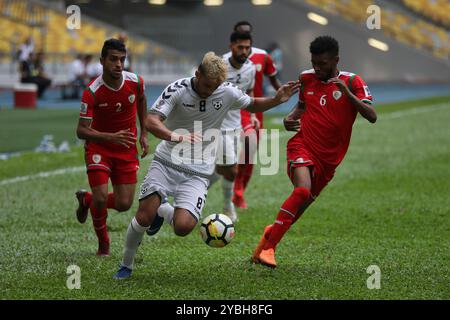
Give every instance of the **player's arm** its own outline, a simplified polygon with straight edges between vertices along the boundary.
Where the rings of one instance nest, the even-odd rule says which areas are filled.
[[[137,105],[137,112],[139,121],[140,129],[140,137],[139,139],[142,150],[142,153],[141,158],[143,158],[148,154],[149,146],[147,135],[147,130],[145,126],[145,120],[147,116],[147,101],[146,96],[147,95],[143,94],[138,98]]]
[[[269,76],[269,80],[272,86],[275,90],[278,90],[282,85],[278,78],[277,79],[276,75],[272,75],[274,76]]]
[[[257,117],[255,113],[252,113],[250,114],[251,118],[251,124],[255,130],[259,130],[261,125],[261,124]],[[253,98],[254,97],[254,93],[253,89],[249,89],[251,90],[247,90],[246,94],[251,97]]]
[[[128,148],[133,146],[136,142],[136,139],[133,133],[129,130],[123,130],[113,133],[105,132],[101,132],[94,129],[90,127],[92,119],[86,119],[80,118],[78,124],[76,132],[79,139],[97,142],[100,143],[105,142],[109,142],[121,145]]]
[[[270,54],[267,54],[265,63],[266,63],[265,71],[266,77],[267,75],[272,86],[275,90],[278,90],[282,85],[278,78],[276,77],[277,71],[276,67]]]
[[[283,123],[286,130],[289,131],[297,131],[300,129],[301,125],[300,120],[301,116],[306,110],[306,106],[304,102],[300,101],[297,102],[297,103],[288,115],[283,119]]]
[[[269,97],[253,98],[251,104],[245,109],[253,113],[258,112],[264,112],[276,106],[289,100],[290,97],[295,94],[298,90],[300,85],[299,81],[291,81],[286,84],[280,87],[277,91],[275,97]]]
[[[375,123],[377,119],[377,115],[374,107],[371,105],[362,101],[354,94],[353,94],[344,81],[338,78],[333,78],[332,82],[338,85],[343,92],[343,93],[347,95],[347,96],[351,102],[356,108],[359,113],[366,119],[371,123]]]
[[[170,130],[165,126],[163,122],[165,118],[162,114],[154,113],[149,113],[146,118],[145,122],[145,126],[149,132],[159,139],[176,142],[188,142],[193,143],[201,141],[201,134],[195,133],[181,134]]]
[[[96,130],[91,127],[91,123],[93,118],[93,113],[94,105],[96,104],[95,99],[95,95],[88,89],[86,89],[83,94],[81,105],[80,116],[76,131],[78,138],[99,143],[109,142],[121,145],[128,148],[134,145],[136,141],[136,139],[133,134],[130,130],[122,130],[114,133],[106,132],[101,132]]]

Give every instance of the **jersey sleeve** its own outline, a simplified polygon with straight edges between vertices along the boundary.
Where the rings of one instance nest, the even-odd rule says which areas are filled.
[[[275,76],[277,73],[278,72],[274,64],[273,60],[270,55],[271,54],[267,54],[266,57],[266,63],[265,67],[264,74],[270,77]]]
[[[83,119],[92,120],[93,116],[93,112],[95,101],[95,94],[90,90],[92,89],[88,88],[83,92],[83,95],[81,100],[80,115],[80,119]]]
[[[299,102],[302,103],[305,101],[304,94],[305,86],[304,79],[302,79],[302,75],[300,75],[299,79],[300,83],[299,94]]]
[[[141,76],[137,75],[138,79],[138,92],[139,96],[142,96],[145,92],[145,84],[144,80]]]
[[[233,103],[231,105],[230,109],[244,109],[248,107],[251,103],[252,102],[252,98],[248,95],[240,90],[239,88],[235,86],[230,84],[229,89],[230,93],[233,97],[232,98]]]
[[[161,115],[165,120],[172,111],[176,104],[179,96],[179,91],[173,90],[172,84],[167,87],[151,107],[148,111],[148,113]]]
[[[252,69],[251,76],[251,82],[249,86],[248,91],[253,91],[254,89],[255,83],[256,71],[256,67],[254,64]]]
[[[361,77],[357,75],[354,76],[354,77],[350,79],[349,83],[351,92],[357,96],[361,101],[370,104],[374,103],[373,102],[373,98],[371,93],[367,85]]]

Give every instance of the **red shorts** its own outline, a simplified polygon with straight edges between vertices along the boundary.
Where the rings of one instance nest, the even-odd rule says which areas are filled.
[[[85,152],[85,160],[89,177],[89,180],[91,187],[108,183],[108,177],[110,178],[113,185],[130,184],[137,184],[137,171],[139,168],[139,164],[138,155],[135,153],[115,153],[90,147]],[[91,175],[96,171],[100,173],[99,177],[91,179]]]
[[[241,109],[241,124],[244,132],[246,131],[254,128],[251,121],[251,113],[248,111],[244,109]],[[260,127],[262,130],[263,126],[263,113],[261,112],[257,112],[259,113],[255,113],[255,114],[257,118],[260,122]],[[258,136],[259,138],[259,134],[258,132]]]
[[[311,153],[308,150],[303,143],[303,141],[297,137],[293,137],[287,144],[287,174],[293,183],[293,176],[294,168],[299,167],[310,167],[311,171],[311,194],[315,199],[334,176],[336,166],[328,165],[320,161]]]

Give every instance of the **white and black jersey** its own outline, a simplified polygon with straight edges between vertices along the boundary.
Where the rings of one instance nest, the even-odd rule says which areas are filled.
[[[232,54],[226,54],[222,57],[226,63],[227,67],[227,81],[234,84],[241,90],[245,93],[252,90],[254,86],[255,80],[256,68],[254,64],[248,58],[246,61],[239,69],[234,68],[229,60]],[[239,110],[230,110],[224,119],[222,124],[221,129],[225,131],[237,130],[241,129],[241,118]]]
[[[190,173],[209,176],[214,171],[218,140],[219,137],[210,137],[211,132],[215,131],[220,133],[221,125],[229,110],[236,110],[247,108],[252,102],[252,98],[230,82],[225,82],[216,89],[211,96],[205,99],[199,97],[193,88],[193,78],[184,78],[171,83],[164,91],[149,110],[149,113],[156,113],[166,119],[165,124],[168,129],[181,134],[197,132],[202,134],[204,142],[192,145],[192,152],[187,152],[189,144],[166,141],[159,143],[155,152],[155,159],[165,164]],[[210,129],[217,129],[212,131]]]

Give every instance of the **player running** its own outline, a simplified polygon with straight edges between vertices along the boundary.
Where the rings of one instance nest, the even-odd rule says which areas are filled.
[[[247,205],[243,195],[253,173],[253,158],[257,150],[252,146],[251,142],[256,140],[258,146],[260,137],[259,130],[263,128],[263,113],[251,113],[244,109],[241,112],[241,122],[245,137],[245,144],[238,167],[237,173],[234,184],[232,201],[237,207],[245,209]],[[277,77],[277,70],[270,55],[263,49],[252,47],[248,59],[253,62],[256,67],[255,83],[254,88],[254,97],[263,97],[263,86],[264,76],[268,77],[273,88],[277,91],[281,85]],[[235,31],[243,33],[252,33],[252,25],[246,21],[240,21],[234,27]]]
[[[143,152],[141,158],[145,157],[148,151],[147,131],[144,125],[147,109],[144,80],[136,74],[123,71],[126,54],[126,47],[122,42],[116,39],[110,39],[104,42],[100,60],[103,67],[103,73],[89,84],[82,97],[80,116],[77,129],[77,136],[85,141],[85,159],[89,183],[92,191],[79,190],[76,194],[79,206],[75,213],[80,224],[85,222],[90,208],[94,227],[99,243],[97,255],[108,256],[110,243],[106,225],[108,207],[119,211],[126,211],[132,206],[137,178],[137,172],[139,168],[138,151],[136,145],[137,136],[136,119],[136,113],[139,119],[140,129],[139,141]],[[113,193],[108,193],[108,182],[110,178],[113,186]]]
[[[216,172],[223,177],[222,182],[224,201],[223,213],[228,216],[234,223],[238,219],[235,207],[232,201],[233,183],[237,173],[237,167],[238,157],[237,153],[238,141],[241,131],[241,109],[229,110],[222,123],[221,129],[222,131],[222,139],[218,149],[218,155],[216,159]],[[224,55],[224,59],[227,66],[227,81],[234,84],[242,91],[246,93],[250,96],[253,96],[253,91],[256,67],[248,58],[251,50],[252,38],[249,33],[239,33],[235,31],[230,35],[230,48],[231,50],[229,54]],[[209,186],[216,181],[213,177]]]
[[[127,230],[124,255],[120,268],[114,278],[121,279],[130,277],[136,252],[145,231],[151,229],[151,234],[157,233],[165,219],[172,227],[177,236],[186,236],[191,232],[199,220],[207,197],[208,179],[214,171],[217,148],[217,142],[221,136],[220,127],[228,111],[246,108],[251,112],[262,112],[288,100],[296,91],[299,86],[298,82],[290,82],[279,89],[275,97],[265,98],[252,98],[230,83],[225,81],[227,77],[227,66],[224,60],[210,51],[204,57],[194,77],[177,80],[168,86],[150,110],[145,123],[148,130],[157,137],[163,140],[156,148],[155,155],[146,177],[141,186],[139,207]],[[174,208],[167,207],[166,210],[158,210],[163,199],[169,196],[174,196]]]
[[[296,135],[290,139],[287,145],[287,173],[294,187],[293,191],[281,207],[274,224],[266,226],[262,237],[252,256],[252,261],[276,268],[275,252],[276,246],[292,224],[296,222],[311,203],[318,197],[320,193],[332,178],[337,167],[343,159],[348,149],[352,131],[352,127],[358,112],[370,122],[375,123],[378,117],[372,104],[372,95],[362,78],[355,74],[338,70],[337,65],[339,61],[339,48],[338,43],[334,38],[327,36],[322,36],[315,39],[310,45],[311,58],[313,69],[302,72],[300,76],[301,88],[297,105],[284,120],[284,124],[287,130],[298,131]]]

